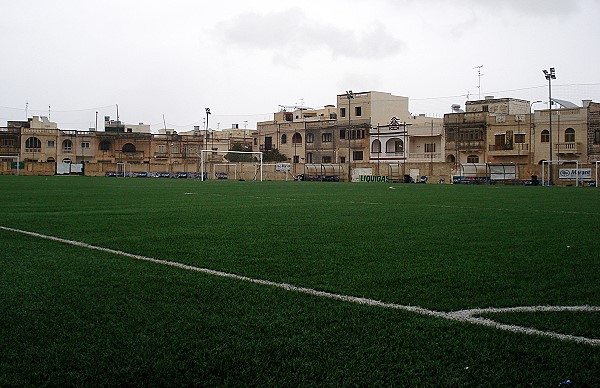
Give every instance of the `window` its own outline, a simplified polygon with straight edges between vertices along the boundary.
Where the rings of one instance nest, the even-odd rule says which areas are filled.
[[[475,155],[471,155],[467,157],[467,163],[479,163],[479,156]]]
[[[380,141],[376,139],[377,140],[373,141],[371,148],[371,152],[374,153],[380,153],[381,151],[381,143]]]
[[[281,137],[281,144],[286,144],[287,142],[287,136],[286,134],[282,134]]]
[[[300,156],[297,155],[293,156],[293,163],[299,163],[299,157]]]
[[[265,143],[264,147],[266,151],[271,151],[272,149],[272,137],[268,136],[266,136],[265,139]]]
[[[340,138],[341,140],[346,139],[346,131],[345,129],[341,129],[340,132]]]
[[[363,160],[363,151],[353,151],[353,160],[358,161]]]
[[[489,112],[489,106],[487,105],[483,105],[482,107],[482,111],[485,112]]]
[[[355,107],[355,116],[359,117],[362,116],[362,111],[361,107]]]
[[[89,149],[90,147],[90,143],[88,142],[81,142],[81,148],[84,149]]]
[[[340,163],[342,164],[346,163],[346,159],[345,156],[341,156],[340,159]]]
[[[309,143],[313,143],[314,141],[314,134],[312,133],[307,133],[306,136],[306,142]]]
[[[571,143],[575,142],[575,130],[572,128],[567,128],[565,131],[565,142],[571,142]]]
[[[514,142],[517,143],[525,143],[525,134],[515,134],[514,137]]]
[[[322,163],[331,163],[331,156],[323,156],[322,159]]]
[[[26,140],[25,145],[26,149],[40,149],[41,147],[41,142],[38,138],[34,137],[31,137]]]
[[[403,141],[401,140],[395,140],[394,145],[394,152],[398,153],[402,153],[403,151]]]
[[[340,108],[340,117],[346,117],[346,108]]]
[[[323,133],[322,136],[322,142],[331,142],[332,140],[332,134],[330,133]]]
[[[548,143],[550,140],[550,134],[548,130],[543,130],[541,133],[541,142],[544,143]]]
[[[126,143],[122,148],[122,152],[127,153],[134,153],[136,152],[136,148],[134,144],[130,143]]]
[[[306,156],[306,162],[309,163],[313,163],[313,154],[311,153],[307,153]]]
[[[55,148],[55,141],[51,140],[48,140],[47,143],[47,147],[50,148]]]
[[[594,141],[593,139],[594,144],[600,144],[600,130],[595,130],[594,135]]]
[[[68,152],[69,152],[72,150],[73,144],[71,140],[68,139],[63,141],[62,146],[63,151]]]
[[[301,134],[296,132],[293,136],[292,139],[292,143],[295,144],[301,144],[302,142],[302,138]]]
[[[425,146],[425,152],[428,153],[435,153],[436,151],[436,144],[434,143],[426,143]]]
[[[103,140],[102,142],[101,140],[99,147],[100,151],[109,151],[111,148],[111,143],[108,141],[107,140]]]
[[[179,152],[179,146],[177,145],[171,145],[171,153],[174,154],[178,154]]]

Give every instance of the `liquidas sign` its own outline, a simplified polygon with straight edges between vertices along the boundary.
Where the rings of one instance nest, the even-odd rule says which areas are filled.
[[[369,182],[388,183],[389,181],[389,177],[387,176],[376,176],[364,175],[360,175],[359,177],[359,181],[362,182]]]

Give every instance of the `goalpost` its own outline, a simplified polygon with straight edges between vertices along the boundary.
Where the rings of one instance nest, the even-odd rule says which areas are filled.
[[[129,166],[129,171],[127,171],[128,164],[125,162],[120,162],[116,163],[116,176],[119,177],[124,177],[131,176],[131,166]]]
[[[15,160],[16,158],[16,176],[19,176],[20,168],[20,156],[18,155],[15,155],[11,156],[0,156],[0,160],[4,159],[11,160]],[[11,168],[8,169],[11,170]]]
[[[206,168],[208,158],[212,155],[217,155],[222,154],[224,161],[229,162],[226,164],[233,164],[230,160],[225,159],[224,155],[231,154],[248,155],[251,157],[251,161],[242,161],[235,164],[244,163],[255,163],[256,167],[254,175],[253,180],[258,180],[263,181],[263,152],[247,151],[235,151],[201,150],[200,153],[196,152],[196,154],[200,159],[200,178],[203,182],[208,179]],[[237,169],[236,172],[237,175]]]
[[[576,186],[579,186],[579,170],[580,162],[577,160],[559,160],[561,161],[555,160],[551,162],[543,160],[542,163],[542,186],[550,186],[550,182],[551,182],[554,176],[550,176],[550,165],[555,165],[559,167],[565,163],[575,163],[577,172],[575,182],[576,180]],[[546,165],[548,172],[548,179],[546,179]],[[558,175],[560,180],[560,172],[556,175]]]

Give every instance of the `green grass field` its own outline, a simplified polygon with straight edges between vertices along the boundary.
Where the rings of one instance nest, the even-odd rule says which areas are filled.
[[[318,183],[306,182],[229,182],[162,179],[1,176],[0,227],[18,229],[158,259],[337,294],[442,312],[475,309],[532,306],[600,306],[600,189],[591,188]],[[600,346],[544,336],[523,334],[401,310],[346,302],[149,262],[0,229],[0,386],[63,385],[192,385],[359,386],[556,386],[569,378],[575,386],[600,386]],[[558,312],[488,313],[482,315],[497,322],[599,340],[600,334],[599,311]]]

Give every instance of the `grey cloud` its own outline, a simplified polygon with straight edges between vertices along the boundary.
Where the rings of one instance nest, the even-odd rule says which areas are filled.
[[[279,12],[266,14],[250,13],[241,14],[229,21],[219,25],[217,33],[225,44],[229,44],[248,49],[271,51],[277,56],[301,58],[310,51],[325,50],[333,57],[362,58],[386,57],[395,55],[403,50],[405,46],[404,42],[391,35],[382,24],[370,25],[368,30],[358,32],[355,28],[349,29],[342,29],[308,18],[304,12],[298,9],[290,9]]]

